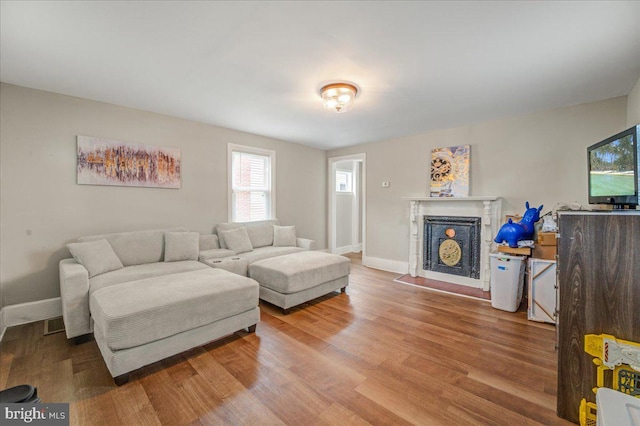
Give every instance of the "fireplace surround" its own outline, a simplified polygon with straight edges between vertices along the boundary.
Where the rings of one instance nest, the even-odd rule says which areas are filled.
[[[409,274],[413,277],[421,277],[478,288],[488,291],[490,287],[490,269],[489,254],[494,246],[493,239],[499,227],[502,204],[502,197],[492,196],[472,196],[468,197],[403,197],[404,200],[409,202],[409,247],[408,266]],[[481,217],[480,234],[480,256],[479,265],[480,273],[478,279],[474,278],[429,270],[424,269],[423,249],[424,235],[424,224],[423,220],[425,215],[442,216]]]

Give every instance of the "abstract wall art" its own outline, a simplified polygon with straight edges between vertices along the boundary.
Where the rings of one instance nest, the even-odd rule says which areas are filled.
[[[470,145],[463,145],[444,148],[440,148],[432,150],[430,183],[430,197],[469,197],[469,191],[470,151]]]
[[[181,188],[181,154],[179,149],[121,142],[102,139],[94,137],[77,136],[77,183],[85,185],[104,185],[167,188]]]

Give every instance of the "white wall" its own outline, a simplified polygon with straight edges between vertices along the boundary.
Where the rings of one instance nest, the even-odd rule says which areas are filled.
[[[627,128],[635,125],[640,124],[640,77],[634,87],[629,94],[627,98]]]
[[[470,195],[493,195],[503,197],[503,213],[523,213],[525,200],[535,205],[544,204],[546,213],[559,202],[574,201],[587,205],[587,191],[586,147],[626,128],[627,96],[592,103],[432,132],[370,144],[360,145],[328,152],[328,158],[360,153],[367,153],[367,185],[366,204],[367,218],[366,251],[367,257],[403,262],[408,261],[409,229],[409,204],[401,197],[414,196],[428,196],[431,149],[466,144],[471,144],[471,158]],[[390,188],[382,188],[381,182],[388,179],[391,183]]]
[[[277,159],[277,215],[283,224],[296,225],[299,236],[316,239],[320,248],[326,247],[326,156],[324,151],[255,135],[143,111],[10,85],[2,84],[0,88],[0,162],[1,169],[0,244],[0,285],[2,306],[57,297],[59,293],[58,266],[59,259],[71,257],[64,245],[82,235],[182,225],[200,233],[210,233],[216,223],[227,221],[227,142],[276,150]],[[180,148],[182,157],[182,188],[178,190],[145,188],[76,185],[76,138],[78,134],[128,142]]]

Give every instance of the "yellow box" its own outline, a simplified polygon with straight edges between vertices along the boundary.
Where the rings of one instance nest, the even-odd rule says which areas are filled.
[[[500,246],[497,246],[499,252],[515,255],[521,255],[530,256],[531,254],[531,248],[529,247],[512,248],[508,246],[498,245]]]
[[[539,232],[537,235],[537,245],[548,246],[556,246],[557,244],[557,239],[556,235],[558,235],[554,232]]]
[[[553,245],[544,245],[536,244],[533,250],[532,258],[551,260],[556,260],[557,246]]]

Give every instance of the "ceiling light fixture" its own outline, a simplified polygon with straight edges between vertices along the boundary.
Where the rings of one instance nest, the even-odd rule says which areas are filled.
[[[354,84],[342,82],[337,83],[333,83],[323,86],[319,91],[320,96],[322,97],[325,108],[338,113],[342,113],[350,110],[353,106],[354,100],[358,93],[358,89]]]

